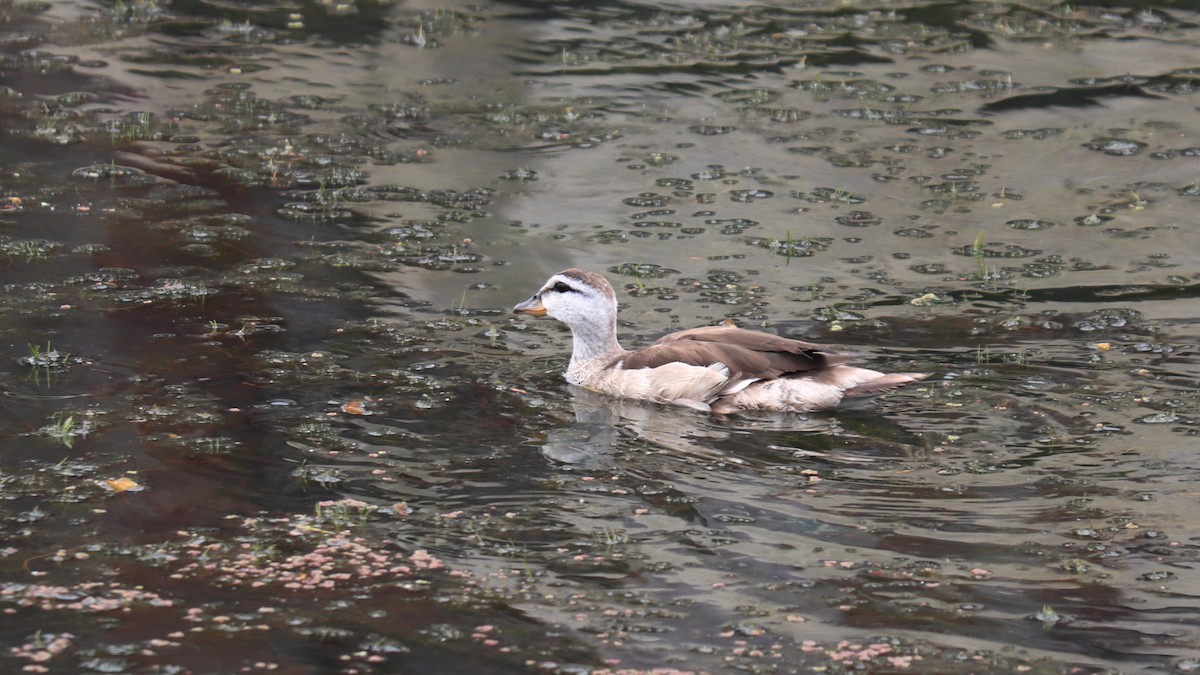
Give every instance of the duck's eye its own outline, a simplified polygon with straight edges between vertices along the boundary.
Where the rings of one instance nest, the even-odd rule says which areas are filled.
[[[566,293],[574,291],[574,289],[568,285],[563,282],[559,281],[555,285],[551,287],[551,290],[558,293]]]

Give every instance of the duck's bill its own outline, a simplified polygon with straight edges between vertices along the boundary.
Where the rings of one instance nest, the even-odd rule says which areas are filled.
[[[514,313],[530,315],[536,317],[545,317],[546,311],[539,297],[534,296],[516,305],[513,309]]]

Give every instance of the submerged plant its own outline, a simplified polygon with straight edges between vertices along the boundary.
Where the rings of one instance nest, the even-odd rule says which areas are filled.
[[[984,241],[985,232],[981,230],[972,245],[971,250],[972,255],[978,257],[983,257],[985,250],[985,239]]]
[[[23,358],[20,362],[32,368],[31,377],[37,385],[49,385],[54,374],[63,370],[67,367],[70,357],[69,353],[57,351],[48,340],[44,347],[32,343],[28,344],[29,356]]]
[[[789,265],[792,258],[812,257],[818,251],[822,251],[828,248],[827,241],[820,239],[810,239],[806,237],[798,239],[794,239],[789,229],[783,239],[776,239],[756,238],[750,242],[785,257]]]
[[[1054,627],[1058,623],[1062,621],[1062,617],[1049,605],[1044,605],[1040,611],[1034,614],[1034,618],[1041,623],[1043,628],[1047,630]]]
[[[39,430],[40,433],[58,441],[68,448],[72,448],[75,439],[86,437],[92,426],[86,420],[82,423],[77,423],[74,416],[57,417],[48,425]]]
[[[990,349],[987,345],[977,347],[975,355],[975,360],[977,364],[989,364],[991,360]]]
[[[43,247],[39,246],[37,242],[29,241],[16,244],[17,252],[24,257],[26,262],[30,262],[36,259],[45,259],[47,256],[46,251]]]
[[[611,553],[613,549],[627,545],[630,541],[629,535],[626,531],[616,528],[610,527],[598,528],[593,533],[593,537],[596,543]]]
[[[501,333],[495,324],[488,322],[488,328],[485,332],[484,335],[489,338],[489,344],[492,348],[496,346],[501,335]]]
[[[315,508],[315,518],[318,522],[327,523],[343,528],[352,526],[365,524],[373,513],[378,510],[378,506],[354,499],[343,499],[339,500],[329,500],[318,502]]]
[[[452,300],[449,310],[452,315],[464,316],[468,314],[467,305],[467,290],[464,290],[459,300],[457,306]]]
[[[74,416],[69,416],[64,419],[61,419],[52,424],[49,430],[50,435],[58,440],[69,448],[73,446],[73,441],[72,430],[74,426]]]

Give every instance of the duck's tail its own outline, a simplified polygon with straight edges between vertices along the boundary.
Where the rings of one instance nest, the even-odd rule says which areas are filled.
[[[931,374],[927,373],[887,373],[873,379],[858,384],[842,392],[845,398],[865,397],[878,395],[926,378]]]

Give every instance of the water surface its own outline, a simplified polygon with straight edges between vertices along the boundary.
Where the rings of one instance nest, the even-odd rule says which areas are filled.
[[[4,515],[0,528],[5,669],[35,672],[592,672],[664,669],[711,672],[1191,672],[1200,667],[1197,495],[1197,184],[1200,15],[1186,3],[476,3],[81,2],[0,4],[0,319]],[[724,321],[862,350],[873,368],[935,372],[931,379],[864,406],[822,415],[710,418],[693,411],[601,399],[562,382],[570,338],[559,324],[513,316],[508,309],[568,265],[605,272],[621,296],[621,339],[631,347],[671,329]]]

